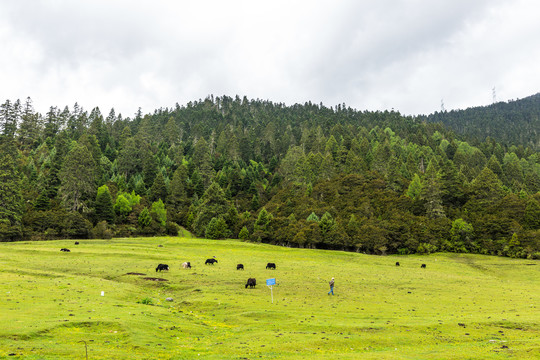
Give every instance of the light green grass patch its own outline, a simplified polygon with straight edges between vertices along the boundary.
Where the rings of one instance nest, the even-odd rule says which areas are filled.
[[[145,239],[83,240],[77,246],[71,241],[0,243],[0,314],[3,325],[0,329],[0,358],[37,359],[84,359],[84,341],[88,344],[89,359],[326,359],[535,359],[540,357],[540,265],[534,261],[472,255],[438,254],[427,256],[394,256],[380,257],[346,252],[294,249],[241,242],[162,237]],[[274,304],[264,281],[276,277],[278,285],[273,287]],[[336,278],[335,296],[327,295],[330,277]],[[257,286],[253,289],[243,287],[248,277],[257,278]],[[170,272],[155,272],[158,263],[169,264]],[[204,265],[204,261],[214,256],[219,260],[215,266]],[[266,262],[276,262],[277,270],[265,270]],[[191,261],[192,270],[181,269],[183,261]],[[236,263],[244,263],[245,271],[236,271]],[[71,253],[59,252],[62,247],[70,247]],[[167,280],[153,282],[145,277]]]

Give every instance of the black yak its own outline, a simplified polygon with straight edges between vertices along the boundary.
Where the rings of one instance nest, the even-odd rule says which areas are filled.
[[[167,271],[169,270],[169,266],[166,264],[158,264],[158,266],[156,268],[156,272],[160,271],[161,272],[163,270],[167,270]]]
[[[246,289],[249,285],[250,288],[254,288],[256,285],[256,279],[254,278],[248,278],[247,282],[245,286]]]

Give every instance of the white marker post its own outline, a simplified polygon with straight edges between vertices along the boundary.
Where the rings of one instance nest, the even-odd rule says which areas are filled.
[[[266,285],[270,288],[271,292],[271,296],[272,302],[273,304],[273,285],[276,285],[276,280],[275,278],[271,278],[266,280]]]

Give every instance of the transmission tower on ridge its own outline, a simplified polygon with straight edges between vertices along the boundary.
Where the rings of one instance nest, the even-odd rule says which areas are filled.
[[[444,103],[444,99],[441,99],[441,112],[445,112],[446,111],[445,108]]]
[[[494,86],[492,89],[492,95],[493,103],[496,103],[496,89]]]

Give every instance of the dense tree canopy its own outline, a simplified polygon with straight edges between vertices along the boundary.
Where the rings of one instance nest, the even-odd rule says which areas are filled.
[[[0,108],[1,153],[0,162],[1,189],[0,234],[2,240],[152,235],[177,232],[180,225],[199,235],[214,238],[233,237],[289,246],[348,250],[379,254],[445,251],[470,252],[525,257],[540,257],[539,221],[540,207],[540,157],[537,140],[539,97],[485,108],[415,117],[404,116],[394,111],[361,112],[341,104],[331,108],[311,103],[288,105],[259,100],[211,96],[206,99],[157,110],[152,114],[137,113],[133,118],[125,118],[111,109],[105,118],[98,107],[89,112],[77,105],[62,110],[53,107],[44,115],[34,112],[30,98],[22,106],[20,101],[6,101]],[[527,119],[528,123],[519,133],[507,128],[505,121]],[[453,119],[467,119],[466,126]]]

